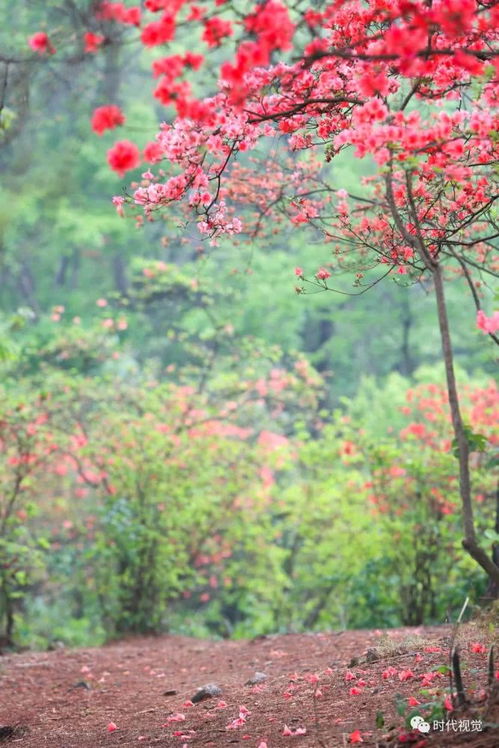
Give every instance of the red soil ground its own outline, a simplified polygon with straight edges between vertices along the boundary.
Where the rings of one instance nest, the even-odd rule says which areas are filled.
[[[15,654],[0,656],[0,743],[25,748],[96,748],[100,746],[152,746],[206,748],[258,748],[262,742],[269,748],[343,748],[361,737],[363,746],[393,748],[408,745],[412,748],[463,746],[474,748],[499,747],[499,688],[487,689],[487,652],[473,651],[475,642],[489,644],[481,631],[463,626],[459,633],[464,679],[469,699],[476,702],[464,712],[451,712],[448,718],[458,720],[482,719],[482,731],[455,732],[452,726],[425,734],[408,731],[396,709],[396,700],[443,701],[449,685],[448,674],[434,675],[422,696],[422,676],[447,663],[452,630],[448,627],[398,629],[385,632],[359,631],[262,637],[247,641],[210,641],[168,636],[121,641],[101,648]],[[186,704],[201,685],[216,683],[223,693],[193,705]],[[266,680],[256,685],[244,685],[258,671],[266,673]],[[242,725],[226,729],[239,715],[244,706]],[[286,724],[293,733],[301,727],[305,734],[282,735]],[[186,719],[168,720],[179,713]],[[352,686],[360,689],[360,694],[350,693]],[[347,671],[356,677],[345,681]],[[117,729],[107,731],[111,722]],[[387,668],[396,670],[387,677]],[[322,694],[313,697],[317,687]]]

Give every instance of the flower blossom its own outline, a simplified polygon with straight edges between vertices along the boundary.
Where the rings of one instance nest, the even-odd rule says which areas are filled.
[[[104,36],[100,34],[96,34],[92,32],[86,32],[83,37],[84,45],[84,53],[95,53],[105,40]]]
[[[499,311],[494,312],[491,317],[487,317],[483,311],[484,310],[478,310],[476,320],[477,327],[487,334],[493,334],[499,330]]]
[[[107,159],[109,166],[122,177],[126,171],[136,168],[140,163],[140,153],[138,147],[133,143],[127,140],[116,142],[112,148],[108,150]]]
[[[46,54],[44,53],[54,54],[56,51],[51,43],[49,38],[46,32],[37,32],[28,39],[28,43],[32,50],[36,52],[41,55]]]
[[[102,135],[105,130],[109,129],[113,129],[118,126],[124,124],[125,118],[120,108],[115,105],[105,105],[94,110],[91,121],[91,127],[98,135]]]

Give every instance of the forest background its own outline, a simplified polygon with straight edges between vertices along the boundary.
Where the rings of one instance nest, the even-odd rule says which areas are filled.
[[[176,215],[138,227],[116,215],[110,198],[128,187],[106,164],[106,153],[117,139],[116,131],[95,134],[90,115],[100,105],[117,104],[127,113],[118,138],[128,137],[144,149],[170,110],[153,97],[150,67],[157,54],[129,41],[123,28],[113,29],[113,41],[94,53],[41,60],[26,44],[31,34],[49,26],[76,35],[84,32],[71,10],[89,3],[44,3],[19,2],[15,32],[2,38],[2,48],[24,54],[27,62],[15,65],[0,121],[0,339],[2,375],[0,417],[0,645],[98,644],[110,637],[131,632],[169,631],[200,636],[250,636],[277,631],[398,626],[454,620],[467,596],[477,605],[487,594],[486,576],[462,550],[457,477],[433,296],[423,283],[409,286],[403,275],[362,294],[345,272],[342,295],[325,291],[296,295],[295,267],[320,268],[328,248],[304,232],[278,227],[260,239],[222,239],[214,248]],[[485,438],[472,459],[474,500],[480,537],[489,553],[498,536],[494,529],[496,490],[491,464],[497,395],[491,342],[476,326],[474,301],[464,293],[464,280],[458,277],[446,287],[465,421]],[[371,167],[347,152],[331,166],[338,189],[352,190]],[[218,51],[196,37],[190,49],[217,61]],[[485,278],[480,289],[484,307],[492,310],[493,294]]]

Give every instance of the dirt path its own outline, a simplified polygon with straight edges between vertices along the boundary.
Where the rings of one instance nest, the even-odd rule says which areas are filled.
[[[458,745],[488,748],[499,745],[499,730],[473,731],[459,734],[451,729],[407,734],[403,719],[396,711],[396,698],[443,701],[449,677],[435,670],[448,660],[449,626],[421,629],[395,629],[386,634],[369,631],[263,637],[248,641],[206,641],[173,636],[134,639],[100,648],[8,655],[0,659],[0,726],[0,743],[28,748],[96,748],[100,746],[143,746],[231,748],[238,745],[250,748],[333,748],[351,745],[360,737],[364,746],[449,746]],[[476,634],[472,630],[462,644],[466,684],[478,700],[487,681],[487,652],[474,651]],[[223,692],[193,705],[186,704],[200,686],[210,683],[217,684]],[[499,709],[489,704],[488,721],[499,722]],[[268,676],[256,684],[244,685],[257,671]],[[426,678],[426,695],[421,695],[424,674],[434,673]],[[118,729],[107,731],[112,722]]]

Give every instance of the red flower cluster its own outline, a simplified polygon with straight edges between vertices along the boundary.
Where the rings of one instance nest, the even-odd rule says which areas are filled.
[[[178,116],[184,119],[190,119],[196,122],[207,124],[214,122],[213,108],[207,103],[202,100],[195,99],[179,98],[175,103]]]
[[[204,55],[188,52],[183,55],[173,55],[153,61],[152,66],[153,76],[156,77],[164,75],[171,81],[180,76],[186,67],[194,70],[198,70],[204,62]]]
[[[478,8],[475,0],[446,0],[446,3],[439,3],[434,9],[434,19],[441,27],[445,32],[450,37],[468,33],[471,29]]]
[[[46,54],[44,53],[54,54],[56,51],[52,45],[48,36],[45,32],[37,32],[29,38],[28,43],[32,50],[40,54]]]
[[[135,6],[127,9],[124,4],[120,2],[110,2],[104,0],[100,5],[96,13],[96,17],[102,20],[116,21],[117,22],[129,25],[140,26],[141,18],[141,10],[139,6]]]
[[[154,76],[163,75],[163,76],[154,92],[154,96],[166,106],[175,103],[179,116],[187,117],[191,115],[187,112],[192,102],[189,98],[191,91],[190,84],[186,81],[175,81],[176,78],[182,75],[184,68],[188,66],[194,69],[199,69],[204,60],[204,56],[197,54],[188,52],[183,55],[174,55],[154,61],[152,67]]]
[[[153,13],[161,11],[167,11],[170,13],[176,14],[182,7],[185,4],[186,0],[146,0],[145,5],[146,9]]]
[[[163,155],[162,149],[158,142],[149,142],[145,147],[143,151],[143,156],[145,161],[152,163],[154,163],[162,159]]]
[[[278,49],[285,50],[291,48],[291,42],[295,28],[294,24],[291,22],[287,8],[279,2],[273,0],[269,0],[268,2],[261,4],[255,12],[246,18],[244,24],[247,31],[258,36],[259,43],[270,50]]]
[[[326,269],[321,267],[315,275],[318,280],[327,280],[330,276],[331,278],[331,273]]]
[[[180,55],[173,55],[165,57],[153,61],[152,66],[153,76],[156,77],[163,75],[167,76],[172,79],[173,79],[182,74],[184,66],[184,58]]]
[[[190,87],[188,82],[184,81],[176,82],[172,81],[166,76],[164,76],[156,88],[153,95],[164,105],[166,106],[186,97],[190,92]]]
[[[107,105],[95,109],[91,121],[92,130],[101,136],[106,129],[113,129],[117,126],[124,124],[125,118],[119,107],[115,105]]]
[[[477,312],[477,319],[476,317],[477,327],[484,332],[489,334],[493,334],[499,331],[499,311],[494,312],[491,317],[487,317],[482,309]]]
[[[86,32],[83,37],[84,43],[84,49],[85,53],[93,53],[97,52],[100,45],[104,42],[105,38],[102,34],[96,34],[92,32]]]
[[[234,64],[228,61],[223,63],[220,68],[222,78],[232,84],[241,84],[244,74],[256,67],[265,66],[269,61],[269,51],[255,42],[249,41],[244,41],[239,45]]]
[[[198,70],[202,65],[204,61],[204,57],[203,55],[191,52],[186,52],[183,58],[184,64],[185,66],[190,68],[194,70]]]
[[[206,42],[211,47],[219,46],[222,39],[233,34],[233,28],[231,23],[218,17],[214,17],[204,21],[204,31],[201,39]]]
[[[235,63],[225,62],[221,67],[221,74],[223,79],[240,87],[244,74],[257,67],[268,65],[270,60],[271,52],[276,49],[286,50],[290,48],[295,28],[289,17],[288,9],[280,3],[270,0],[259,7],[256,11],[245,19],[244,25],[247,31],[257,35],[257,41],[243,41],[238,47]]]
[[[143,28],[141,35],[141,40],[144,45],[150,47],[159,45],[173,40],[175,33],[175,21],[174,17],[168,14],[164,14],[160,21],[150,23]]]
[[[107,159],[109,166],[122,177],[126,171],[136,168],[140,163],[140,153],[138,148],[132,141],[124,140],[116,143],[112,148],[108,150]]]

